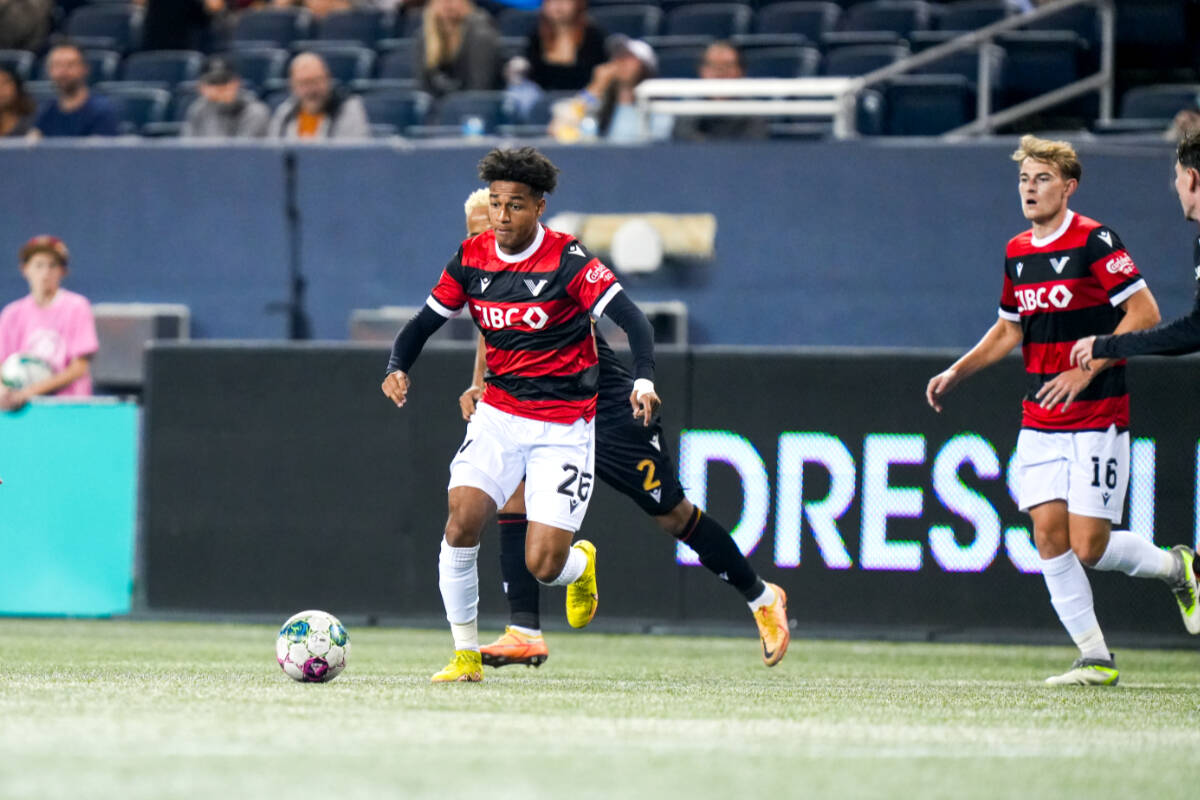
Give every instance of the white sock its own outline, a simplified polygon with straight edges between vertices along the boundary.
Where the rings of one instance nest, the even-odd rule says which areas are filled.
[[[747,603],[752,611],[756,611],[760,608],[772,604],[775,600],[776,595],[769,585],[764,582],[764,590],[758,597]]]
[[[1099,560],[1093,567],[1098,570],[1122,572],[1133,577],[1146,578],[1156,578],[1175,583],[1178,579],[1178,561],[1172,553],[1161,549],[1145,538],[1131,531],[1119,530],[1111,533],[1107,548]]]
[[[439,587],[455,641],[455,649],[479,649],[477,629],[478,583],[477,558],[479,547],[452,547],[443,538],[439,558]]]
[[[451,623],[451,630],[454,643],[454,647],[456,651],[465,650],[472,650],[478,652],[480,649],[477,624],[477,620],[474,619],[466,623]]]
[[[587,557],[585,553],[575,547],[571,547],[562,571],[554,580],[544,584],[552,586],[564,586],[575,582],[583,573],[587,564]]]
[[[1065,628],[1085,658],[1109,659],[1109,653],[1095,615],[1091,590],[1086,573],[1072,550],[1061,555],[1040,561],[1045,582],[1049,591],[1052,605]]]
[[[528,637],[541,637],[542,633],[540,629],[531,628],[515,625],[508,625],[509,628]]]

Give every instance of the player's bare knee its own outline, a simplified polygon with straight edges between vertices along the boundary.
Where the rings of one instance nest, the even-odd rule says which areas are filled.
[[[1088,539],[1082,541],[1072,542],[1072,549],[1080,561],[1087,566],[1092,567],[1100,560],[1103,555],[1105,548],[1103,543],[1093,539]]]
[[[479,544],[482,525],[476,524],[452,514],[446,524],[444,531],[446,542],[453,547],[473,547]]]
[[[656,516],[655,520],[664,531],[676,539],[686,531],[695,512],[695,508],[690,501],[684,499],[667,514]]]
[[[565,564],[567,554],[563,552],[558,552],[549,548],[538,547],[527,549],[526,555],[526,566],[530,573],[541,583],[550,583],[561,574]]]

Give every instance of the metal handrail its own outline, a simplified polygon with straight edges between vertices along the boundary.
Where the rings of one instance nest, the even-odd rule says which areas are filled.
[[[1081,95],[1096,91],[1100,92],[1100,121],[1107,122],[1112,119],[1114,62],[1115,12],[1113,0],[1057,0],[1030,12],[1002,20],[859,77],[859,86],[849,90],[856,95],[863,89],[926,65],[958,52],[975,48],[979,53],[979,65],[977,77],[977,118],[973,122],[948,132],[944,136],[956,139],[971,134],[988,132],[1028,115]],[[996,114],[991,113],[991,62],[988,56],[995,37],[1082,5],[1096,6],[1101,24],[1101,61],[1099,71],[1093,75],[1026,101]]]
[[[685,79],[653,79],[642,82],[634,89],[644,136],[649,130],[649,115],[656,111],[680,116],[713,114],[771,116],[804,114],[818,116],[828,115],[832,120],[836,139],[856,136],[856,99],[867,88],[965,50],[978,49],[976,120],[942,135],[952,139],[989,132],[1023,117],[1096,90],[1100,95],[1100,121],[1112,120],[1113,98],[1115,15],[1114,0],[1056,0],[1030,12],[1008,18],[970,32],[862,76],[850,78],[833,77],[719,80]],[[1084,4],[1097,7],[1101,24],[1101,61],[1098,73],[993,114],[992,105],[992,56],[996,37]]]

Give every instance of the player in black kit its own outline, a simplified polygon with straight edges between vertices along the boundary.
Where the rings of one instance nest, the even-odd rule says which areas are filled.
[[[1173,321],[1151,329],[1118,335],[1091,336],[1076,342],[1071,351],[1071,362],[1088,371],[1093,359],[1108,358],[1123,358],[1140,355],[1182,355],[1200,351],[1200,237],[1194,243],[1193,262],[1197,284],[1197,292],[1193,308],[1189,314]],[[1185,219],[1200,222],[1200,132],[1194,132],[1184,137],[1178,144],[1174,183]]]
[[[633,386],[633,375],[599,334],[595,333],[601,376],[597,400],[595,465],[598,478],[632,499],[666,531],[696,551],[705,567],[738,590],[749,604],[761,635],[763,663],[772,667],[782,659],[790,642],[785,592],[777,585],[761,581],[726,529],[687,500],[678,482],[659,418],[644,424],[631,417],[628,399]],[[497,642],[480,647],[484,665],[496,667],[512,664],[540,665],[549,656],[539,619],[539,586],[524,564],[526,522],[523,493],[519,488],[499,513],[501,571],[510,608],[510,623]],[[475,236],[489,227],[487,190],[481,189],[469,196],[465,206],[468,235]],[[482,346],[477,350],[473,383],[459,398],[464,419],[470,419],[482,391],[485,370]]]

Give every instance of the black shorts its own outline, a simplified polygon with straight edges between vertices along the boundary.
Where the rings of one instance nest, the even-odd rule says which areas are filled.
[[[683,501],[684,497],[660,422],[656,419],[649,427],[630,416],[627,422],[605,422],[597,417],[595,433],[595,467],[597,476],[607,484],[629,497],[649,515],[658,516],[667,514]]]

